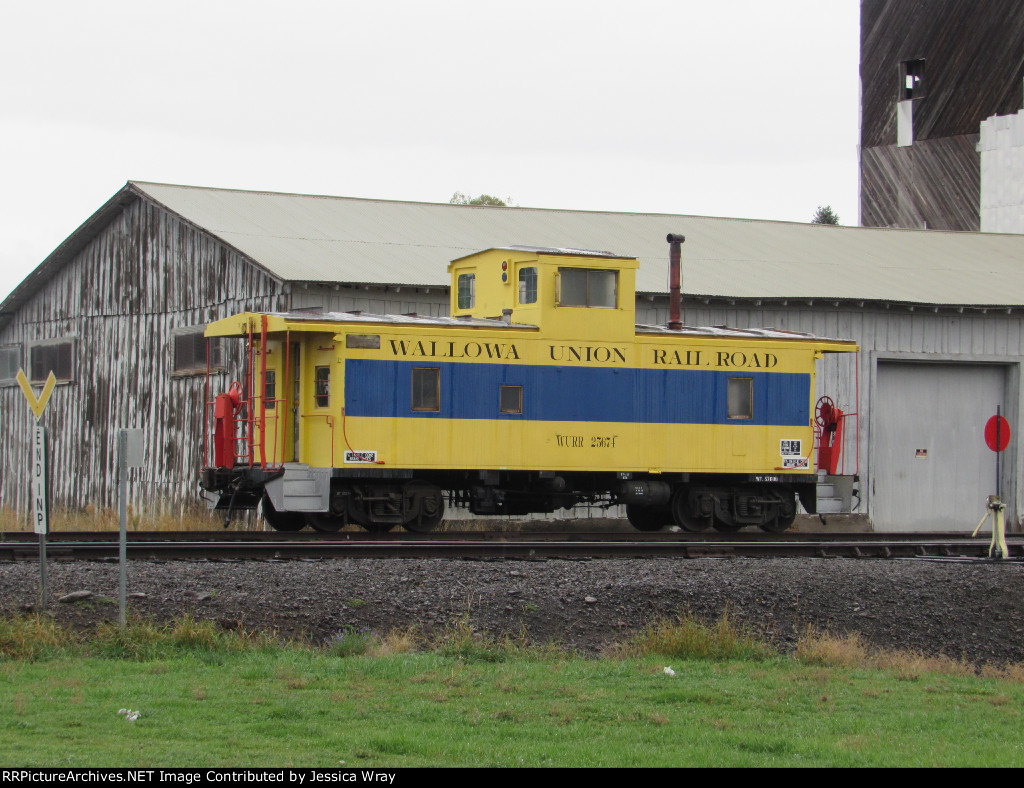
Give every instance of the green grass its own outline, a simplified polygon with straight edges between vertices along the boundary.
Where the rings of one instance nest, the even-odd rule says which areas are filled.
[[[0,763],[30,766],[292,766],[305,767],[502,766],[1024,766],[1024,752],[1015,735],[1024,707],[1022,672],[1013,666],[982,671],[955,661],[870,652],[859,640],[807,632],[794,656],[779,655],[724,620],[707,626],[691,619],[653,625],[602,659],[583,659],[553,647],[533,648],[520,638],[490,638],[460,620],[431,640],[410,632],[381,635],[342,631],[362,644],[355,649],[278,643],[265,634],[222,632],[210,623],[186,619],[164,626],[136,622],[124,630],[108,626],[82,638],[40,618],[0,620]],[[121,708],[142,712],[137,721],[126,720]]]

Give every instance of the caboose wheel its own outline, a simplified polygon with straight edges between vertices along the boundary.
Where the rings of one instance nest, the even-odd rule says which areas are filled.
[[[713,525],[715,530],[721,533],[735,533],[741,530],[742,526],[741,524],[727,523],[718,518],[714,518]]]
[[[702,516],[694,512],[691,503],[689,490],[684,487],[679,487],[676,491],[671,502],[671,511],[673,522],[684,530],[690,532],[701,532],[707,530],[712,524],[712,518],[708,516]]]
[[[760,524],[760,528],[765,531],[771,533],[780,533],[788,530],[795,520],[796,514],[796,503],[794,494],[779,493],[780,502],[773,508],[777,511],[777,516],[768,522]]]
[[[346,524],[344,518],[326,514],[312,514],[308,516],[309,525],[316,531],[323,533],[336,533]]]
[[[435,485],[415,480],[406,485],[403,490],[407,511],[416,512],[410,519],[403,523],[404,529],[417,533],[427,533],[436,529],[443,519],[444,511],[444,495],[440,488]]]
[[[307,524],[306,517],[300,513],[288,512],[277,512],[274,508],[269,496],[264,495],[261,504],[262,517],[275,530],[285,532],[296,532],[302,530]]]
[[[664,508],[634,505],[626,505],[626,515],[627,519],[633,527],[640,531],[649,532],[657,531],[671,522],[672,518],[670,512]]]
[[[696,517],[683,512],[677,518],[677,524],[686,531],[695,533],[707,531],[712,526],[712,519],[708,517]]]
[[[764,531],[771,533],[782,533],[789,529],[795,520],[795,511],[792,515],[785,517],[780,514],[776,519],[766,523],[761,524],[759,527]]]

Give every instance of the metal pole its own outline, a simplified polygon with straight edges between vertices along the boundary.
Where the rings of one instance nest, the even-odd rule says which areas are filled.
[[[47,610],[48,590],[46,542],[47,538],[45,533],[39,533],[39,540],[40,580],[40,601],[39,606],[41,611]]]
[[[996,496],[1001,499],[1000,474],[1001,435],[1001,419],[1000,406],[997,404],[996,435],[996,486]]]
[[[127,430],[121,429],[118,434],[119,507],[119,624],[123,627],[126,623],[127,586],[126,575],[126,548],[127,496]]]
[[[48,609],[47,537],[49,521],[48,478],[49,474],[46,429],[37,422],[34,433],[32,454],[33,500],[33,528],[39,536],[40,585],[39,607],[42,612]]]

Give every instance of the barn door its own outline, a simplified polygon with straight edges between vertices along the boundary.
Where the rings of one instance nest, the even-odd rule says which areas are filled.
[[[986,512],[987,496],[995,493],[995,458],[984,442],[984,425],[999,405],[1006,415],[1007,367],[996,365],[878,361],[875,396],[871,406],[869,502],[872,523],[876,531],[972,531]],[[1003,500],[1012,502],[1010,463],[1005,463],[1002,475]],[[1019,431],[1014,430],[1011,449]]]

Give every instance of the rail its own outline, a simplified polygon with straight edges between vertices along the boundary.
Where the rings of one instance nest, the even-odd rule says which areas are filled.
[[[136,532],[128,535],[127,554],[131,560],[253,560],[382,558],[543,559],[668,557],[681,558],[797,558],[919,559],[991,562],[995,564],[1024,563],[1024,534],[1008,536],[1009,559],[988,560],[989,541],[964,534],[778,534],[702,535],[669,533],[515,533],[445,532],[427,537],[407,533],[371,534],[364,532],[340,532],[329,537],[312,533],[222,532]],[[50,560],[112,560],[118,556],[117,534],[50,533],[46,548]],[[38,538],[32,533],[6,533],[0,544],[0,561],[38,561]]]

